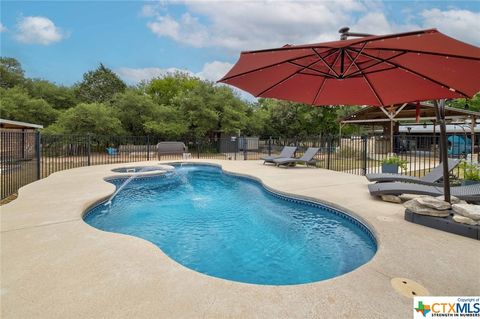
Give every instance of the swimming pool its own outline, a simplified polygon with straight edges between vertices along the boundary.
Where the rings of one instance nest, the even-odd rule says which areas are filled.
[[[177,166],[174,171],[161,176],[136,178],[132,180],[118,192],[109,205],[102,203],[87,211],[84,218],[87,223],[99,229],[141,237],[155,244],[172,259],[189,268],[208,275],[240,282],[271,285],[287,285],[314,282],[334,277],[351,271],[369,261],[377,251],[376,241],[368,228],[348,215],[323,205],[278,195],[267,190],[254,180],[227,174],[217,167],[202,165]],[[111,180],[118,188],[125,183],[125,179]]]

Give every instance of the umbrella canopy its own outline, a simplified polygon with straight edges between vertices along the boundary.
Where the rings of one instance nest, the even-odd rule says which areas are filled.
[[[229,72],[219,81],[235,86],[256,96],[283,99],[314,105],[366,105],[383,106],[407,102],[449,98],[471,97],[480,90],[480,48],[470,45],[449,37],[434,29],[413,32],[379,36],[369,36],[355,39],[305,45],[287,45],[281,48],[242,52],[239,60]]]
[[[230,84],[251,93],[255,96],[288,100],[315,105],[360,105],[384,106],[415,101],[434,100],[437,118],[441,133],[440,143],[445,200],[450,202],[450,193],[446,146],[445,111],[445,99],[450,98],[471,97],[480,90],[480,48],[470,45],[449,37],[434,29],[388,35],[375,36],[349,33],[347,28],[343,27],[341,41],[304,45],[287,45],[281,48],[242,52],[239,60],[233,67],[219,82]],[[348,35],[362,38],[347,40]],[[439,104],[436,99],[442,99]]]

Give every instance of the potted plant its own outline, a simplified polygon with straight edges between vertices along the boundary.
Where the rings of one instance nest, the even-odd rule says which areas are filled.
[[[462,161],[459,166],[463,171],[463,177],[462,185],[467,185],[476,184],[480,183],[480,167],[478,164],[470,163],[465,162],[467,161]]]
[[[382,167],[382,173],[398,173],[398,169],[399,167],[403,170],[401,171],[406,171],[407,169],[407,161],[402,159],[397,156],[394,155],[384,159],[381,161]]]

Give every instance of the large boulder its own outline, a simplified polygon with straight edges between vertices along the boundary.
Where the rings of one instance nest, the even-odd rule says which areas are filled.
[[[418,203],[424,206],[424,207],[431,208],[438,210],[447,210],[451,208],[451,207],[450,203],[446,202],[441,199],[438,199],[434,197],[428,196],[423,196],[416,199]]]
[[[469,218],[476,221],[480,221],[480,205],[466,204],[453,204],[452,207],[455,213],[462,216]]]
[[[450,204],[440,201],[444,203],[438,203],[439,200],[432,197],[428,198],[422,197],[417,197],[402,204],[411,211],[417,214],[432,216],[439,217],[445,217],[449,216],[450,212],[447,208],[450,208]],[[443,209],[437,209],[434,207],[445,208]]]
[[[458,214],[454,214],[453,218],[452,219],[456,222],[464,224],[466,224],[474,226],[479,224],[479,222],[472,219]]]

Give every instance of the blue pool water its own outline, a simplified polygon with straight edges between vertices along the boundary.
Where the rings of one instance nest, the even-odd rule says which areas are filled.
[[[151,241],[174,260],[189,268],[208,275],[235,281],[258,284],[279,285],[300,284],[331,278],[351,271],[370,260],[376,252],[376,243],[370,231],[350,217],[329,208],[303,201],[292,200],[272,194],[255,181],[226,174],[216,167],[200,165],[177,166],[174,172],[162,176],[132,179],[113,199],[110,206],[101,203],[86,213],[84,218],[87,223],[102,230],[132,235]],[[125,183],[124,179],[111,181],[118,187]]]

